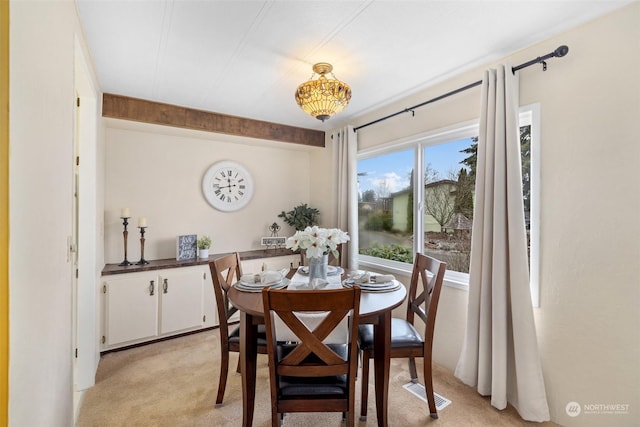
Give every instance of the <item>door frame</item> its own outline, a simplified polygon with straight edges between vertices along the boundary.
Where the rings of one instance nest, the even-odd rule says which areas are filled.
[[[9,201],[9,83],[9,2],[1,1],[0,6],[0,107],[0,157],[0,206],[0,425],[8,425],[8,382],[9,360]]]
[[[98,218],[97,184],[99,171],[98,162],[97,123],[99,107],[98,101],[99,97],[94,85],[82,46],[76,36],[74,47],[74,81],[77,111],[75,115],[73,176],[74,186],[77,186],[78,198],[74,197],[74,227],[77,231],[74,244],[76,251],[78,273],[72,272],[73,286],[73,352],[77,354],[74,360],[73,378],[74,390],[74,415],[77,416],[84,391],[95,384],[95,375],[100,356],[98,334],[99,303],[98,290],[99,277],[98,260],[102,253],[98,248],[99,227],[102,222]],[[77,199],[77,211],[75,204]]]

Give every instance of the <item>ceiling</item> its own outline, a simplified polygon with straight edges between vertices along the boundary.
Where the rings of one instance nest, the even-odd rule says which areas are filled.
[[[501,57],[627,4],[629,0],[567,1],[403,1],[375,0],[359,1],[127,0],[76,0],[101,90],[110,93],[242,117],[325,131],[344,125],[350,119],[434,84],[452,75]],[[344,111],[323,123],[301,112],[294,99],[295,88],[312,76],[312,65],[317,62],[333,63],[335,76],[352,86],[352,101]]]

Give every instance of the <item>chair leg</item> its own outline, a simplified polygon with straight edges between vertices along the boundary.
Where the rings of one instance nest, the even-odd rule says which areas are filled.
[[[355,423],[355,418],[353,409],[346,414],[345,414],[343,414],[343,421],[345,421],[347,426],[350,427],[354,427]],[[346,419],[345,416],[345,415],[346,415]]]
[[[362,362],[361,395],[361,408],[360,421],[366,421],[367,415],[368,391],[369,371],[370,359],[370,355],[369,351],[362,351]]]
[[[409,357],[408,359],[409,369],[411,380],[414,383],[418,383],[418,378],[416,366],[415,359],[414,357]]]
[[[221,405],[223,401],[226,385],[228,373],[229,357],[229,352],[223,349],[221,352],[220,370],[220,374],[218,391],[216,401],[216,406]]]
[[[284,424],[284,413],[278,413],[276,410],[275,412],[272,408],[272,427],[278,427]]]
[[[424,384],[431,418],[437,419],[438,417],[435,401],[432,376],[432,364],[430,355],[425,355],[424,360],[424,367],[423,371],[425,384]]]
[[[240,357],[238,357],[238,361],[236,371],[236,373],[241,373],[241,370]]]

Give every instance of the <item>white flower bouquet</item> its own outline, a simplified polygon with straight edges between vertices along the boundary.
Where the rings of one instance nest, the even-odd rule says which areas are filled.
[[[337,257],[338,255],[337,246],[350,240],[350,238],[347,233],[339,229],[330,229],[314,226],[312,227],[307,227],[303,230],[298,231],[292,236],[287,239],[286,243],[286,247],[295,251],[299,249],[306,251],[307,258],[319,258],[330,253]]]

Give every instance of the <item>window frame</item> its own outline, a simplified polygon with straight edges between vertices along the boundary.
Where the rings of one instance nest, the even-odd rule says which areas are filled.
[[[519,107],[519,126],[531,126],[530,210],[530,286],[532,303],[533,307],[539,307],[539,264],[540,230],[540,108],[539,103],[535,103]],[[421,188],[419,183],[423,181],[424,167],[424,151],[425,147],[431,146],[479,135],[479,119],[465,122],[385,143],[375,147],[358,151],[356,155],[356,162],[362,160],[412,148],[414,152],[414,188]],[[412,264],[364,255],[357,253],[359,268],[371,268],[395,274],[406,275],[411,275]],[[447,270],[444,280],[444,284],[449,287],[469,291],[469,274],[460,272]],[[424,225],[422,221],[414,221],[414,242],[413,249],[414,253],[423,252],[424,242]],[[424,208],[424,191],[416,191],[414,195],[414,218],[423,218]]]

